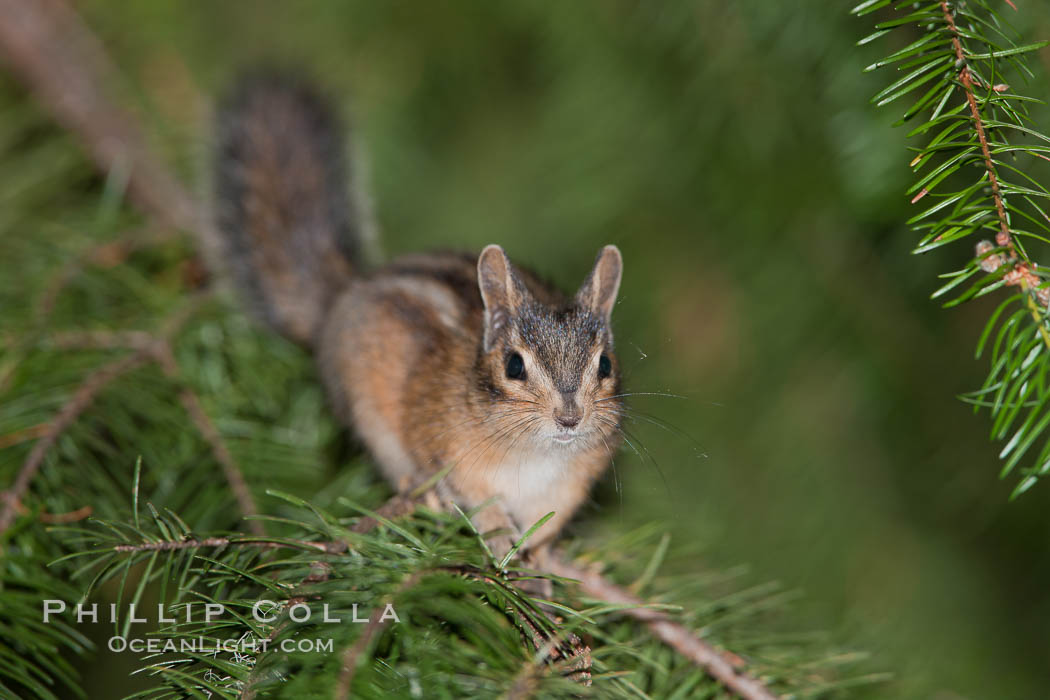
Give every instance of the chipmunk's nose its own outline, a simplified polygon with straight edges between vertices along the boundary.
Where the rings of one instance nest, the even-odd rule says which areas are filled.
[[[582,415],[579,407],[575,399],[575,391],[569,392],[561,392],[562,396],[561,406],[555,410],[554,415],[555,422],[562,427],[570,429],[574,428],[580,423]]]
[[[567,428],[574,428],[580,423],[580,416],[577,414],[565,414],[555,413],[555,421],[561,426]]]

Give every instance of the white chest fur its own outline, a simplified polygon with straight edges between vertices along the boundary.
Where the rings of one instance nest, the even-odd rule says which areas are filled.
[[[508,456],[498,464],[492,464],[488,470],[490,491],[499,498],[507,510],[523,529],[527,529],[546,514],[552,511],[559,512],[573,504],[575,492],[572,453],[553,446],[547,451],[536,450]]]

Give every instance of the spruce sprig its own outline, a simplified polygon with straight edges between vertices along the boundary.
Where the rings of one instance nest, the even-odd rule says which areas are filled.
[[[893,65],[904,75],[871,98],[877,106],[912,100],[896,124],[911,126],[908,136],[923,139],[910,165],[917,178],[907,191],[913,204],[924,207],[906,222],[921,236],[913,253],[923,254],[969,238],[975,255],[960,269],[940,275],[945,282],[931,295],[950,307],[1004,288],[1010,294],[991,315],[977,344],[976,356],[989,355],[992,366],[982,387],[961,397],[977,410],[988,409],[992,419],[991,440],[1003,443],[1001,478],[1016,472],[1021,477],[1011,496],[1016,498],[1050,470],[1050,325],[1050,276],[1033,258],[1039,244],[1050,242],[1050,191],[1035,175],[1046,175],[1045,162],[1050,161],[1050,138],[1042,133],[1030,110],[1043,102],[1016,91],[1012,84],[1035,77],[1027,61],[1030,54],[1046,46],[1048,42],[1024,43],[988,0],[961,0],[918,3],[889,0],[869,0],[852,9],[858,17],[882,10],[891,17],[875,25],[876,31],[860,41],[862,45],[891,33],[909,33],[910,43],[868,67],[869,71]]]

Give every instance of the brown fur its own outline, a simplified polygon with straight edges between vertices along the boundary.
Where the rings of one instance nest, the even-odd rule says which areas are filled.
[[[339,154],[319,149],[317,136],[301,132],[311,121],[294,117],[317,110],[316,101],[304,106],[302,94],[265,83],[262,97],[249,91],[222,120],[244,167],[219,196],[237,195],[242,201],[219,203],[239,215],[218,219],[242,287],[264,307],[263,312],[283,333],[314,345],[326,387],[341,418],[356,430],[396,489],[411,489],[448,467],[439,491],[465,509],[482,507],[474,517],[481,530],[509,529],[495,545],[501,551],[550,510],[557,514],[529,541],[529,548],[550,541],[579,507],[619,446],[619,375],[609,322],[623,267],[618,249],[607,245],[577,295],[570,300],[531,273],[515,268],[497,245],[477,255],[442,253],[406,256],[370,274],[352,276],[351,246],[335,236],[354,227],[323,219],[329,207],[333,186],[323,175],[343,171],[329,161]],[[513,377],[508,367],[515,352],[520,358],[521,376]],[[259,115],[242,105],[273,106],[268,115]],[[275,120],[286,126],[276,140]],[[314,116],[314,122],[329,126],[331,120]],[[225,162],[220,153],[220,186]]]
[[[323,321],[323,313],[350,276],[360,237],[360,218],[347,194],[349,179],[341,157],[345,145],[337,123],[322,99],[305,85],[267,74],[246,75],[221,107],[217,133],[215,196],[219,254],[256,312],[285,335],[302,344],[311,345]]]

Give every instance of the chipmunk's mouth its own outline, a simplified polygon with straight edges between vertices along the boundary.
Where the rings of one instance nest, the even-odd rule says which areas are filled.
[[[573,431],[575,432],[562,432],[556,433],[551,436],[553,441],[558,444],[567,445],[577,441],[581,436],[580,432]]]

